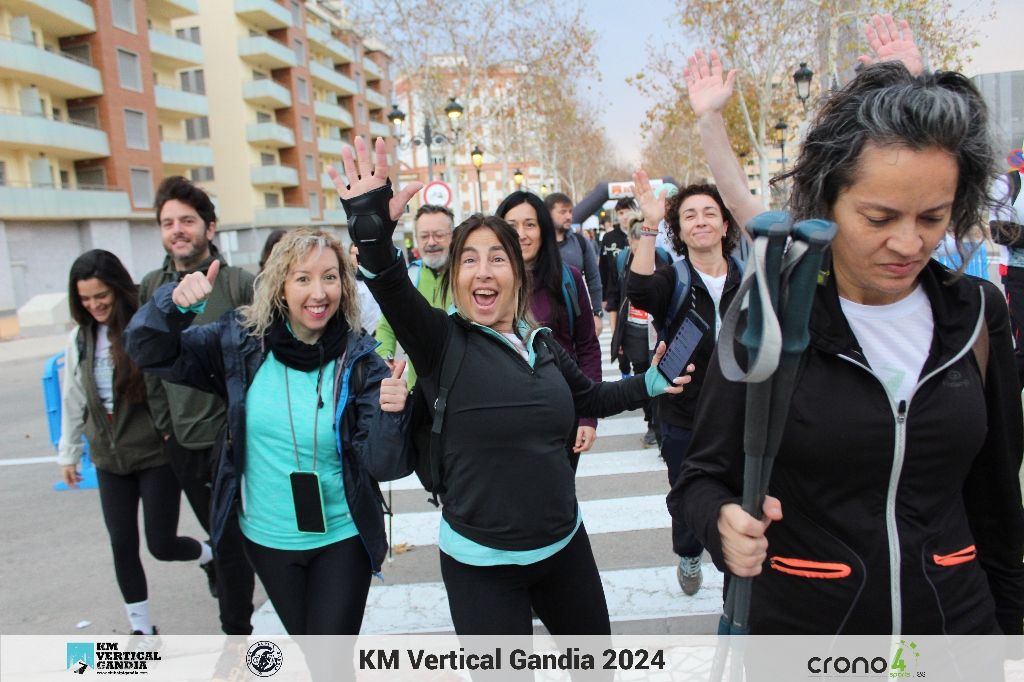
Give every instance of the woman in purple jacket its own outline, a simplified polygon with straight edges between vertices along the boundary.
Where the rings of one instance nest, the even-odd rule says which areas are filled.
[[[550,328],[555,339],[577,363],[584,374],[595,383],[602,380],[600,353],[588,291],[581,273],[576,268],[564,264],[561,258],[550,213],[537,195],[522,191],[516,191],[506,197],[498,207],[496,215],[505,220],[517,230],[524,259],[531,279],[530,290],[529,313],[539,325]],[[576,438],[569,453],[573,469],[577,468],[580,454],[590,449],[596,440],[596,418],[579,418]],[[565,269],[575,286],[568,286]]]

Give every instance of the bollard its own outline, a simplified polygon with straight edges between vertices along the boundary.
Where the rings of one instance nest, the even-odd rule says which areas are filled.
[[[60,379],[60,371],[63,366],[64,352],[62,351],[51,357],[47,360],[42,380],[49,435],[52,445],[56,449],[59,443],[61,434],[61,425],[62,405]],[[96,470],[89,457],[89,448],[87,440],[83,436],[84,453],[80,463],[80,467],[82,479],[77,487],[83,489],[98,488]],[[61,481],[54,484],[53,489],[60,491],[69,489],[65,482]]]

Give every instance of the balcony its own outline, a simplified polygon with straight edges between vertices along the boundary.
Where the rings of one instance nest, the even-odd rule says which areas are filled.
[[[10,78],[14,80],[28,81],[40,88],[62,98],[79,98],[99,95],[103,94],[102,80],[98,70],[89,65],[62,54],[48,51],[31,44],[0,38],[0,78]]]
[[[343,226],[347,224],[347,216],[343,208],[339,207],[335,208],[325,209],[323,212],[322,221],[324,224],[336,226]]]
[[[208,101],[206,96],[164,86],[156,85],[154,89],[155,99],[157,109],[176,118],[184,119],[202,116],[207,116],[209,112]]]
[[[46,33],[58,38],[87,34],[96,31],[95,15],[91,6],[83,2],[69,2],[65,0],[5,0],[3,4],[10,10],[13,16],[26,15],[31,17],[33,24],[37,25]]]
[[[127,192],[117,190],[73,190],[48,187],[14,186],[0,186],[0,219],[44,220],[61,219],[79,220],[88,219],[120,218],[131,217],[133,213]]]
[[[335,194],[337,190],[333,182],[330,177],[326,172],[321,172],[321,188],[331,193],[328,196]]]
[[[370,82],[380,80],[383,76],[383,72],[380,66],[370,58],[364,56],[363,61],[363,68],[366,82]]]
[[[146,5],[147,15],[151,18],[158,18],[166,20],[178,19],[199,14],[198,0],[147,0]]]
[[[261,79],[244,82],[242,88],[243,98],[251,104],[264,106],[276,109],[290,107],[292,103],[291,94],[287,88],[270,79]]]
[[[277,187],[293,187],[299,185],[299,180],[298,171],[294,168],[288,166],[278,165],[269,165],[265,166],[251,166],[250,179],[252,185],[264,187],[266,186]]]
[[[294,132],[290,129],[277,123],[269,122],[249,124],[246,130],[246,137],[248,142],[252,144],[259,144],[276,148],[291,147],[295,145]]]
[[[319,153],[323,156],[341,158],[342,150],[346,147],[353,148],[350,144],[339,139],[327,138],[320,137],[317,141]],[[353,150],[353,158],[355,156]],[[333,184],[330,186],[333,188]]]
[[[267,36],[253,36],[241,38],[238,44],[239,56],[250,63],[259,67],[274,69],[297,66],[296,54],[289,48],[277,41]]]
[[[49,119],[42,116],[23,115],[19,112],[0,110],[0,145],[15,149],[20,149],[54,155],[66,159],[76,160],[107,157],[110,153],[108,138],[106,132],[86,126]]]
[[[369,122],[369,131],[372,137],[382,137],[386,139],[392,134],[392,129],[390,125],[373,121]]]
[[[255,211],[253,221],[255,226],[297,226],[310,224],[310,213],[308,207],[277,207],[260,209]]]
[[[331,68],[324,65],[318,62],[309,62],[309,68],[310,74],[316,84],[327,89],[341,93],[345,95],[352,95],[357,93],[357,88],[354,81]]]
[[[268,30],[288,28],[293,26],[292,18],[289,11],[272,0],[235,0],[234,9],[237,16],[263,30]]]
[[[378,110],[386,107],[386,98],[380,93],[368,88],[365,93],[365,98],[368,104],[368,110]]]
[[[204,61],[203,52],[201,46],[190,41],[178,38],[173,35],[150,29],[148,33],[151,53],[154,61],[154,65],[176,70],[203,65]]]
[[[308,23],[306,29],[306,35],[310,42],[315,44],[328,53],[335,62],[345,64],[353,62],[355,58],[354,51],[349,47],[323,30]]]
[[[351,113],[339,105],[320,101],[316,101],[314,107],[316,117],[338,125],[341,129],[348,129],[354,127],[353,117]]]
[[[176,170],[213,166],[214,162],[213,152],[209,145],[204,143],[192,143],[164,141],[161,144],[161,157],[163,164]]]

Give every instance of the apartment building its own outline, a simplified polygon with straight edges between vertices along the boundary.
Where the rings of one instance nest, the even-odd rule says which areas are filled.
[[[88,248],[105,248],[117,254],[137,279],[163,259],[152,207],[155,189],[166,175],[190,176],[213,196],[218,209],[220,248],[235,265],[255,264],[265,236],[272,228],[302,225],[343,226],[346,219],[323,167],[340,163],[341,150],[357,135],[389,135],[385,109],[390,91],[390,59],[382,46],[360,36],[345,19],[343,4],[335,0],[0,0],[0,335],[9,335],[12,313],[34,296],[64,291],[70,262]]]

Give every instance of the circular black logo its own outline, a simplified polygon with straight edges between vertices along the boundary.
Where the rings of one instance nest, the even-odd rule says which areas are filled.
[[[283,661],[283,653],[278,645],[270,641],[257,641],[249,647],[246,657],[246,663],[249,670],[258,677],[269,677],[273,675],[281,668]]]

